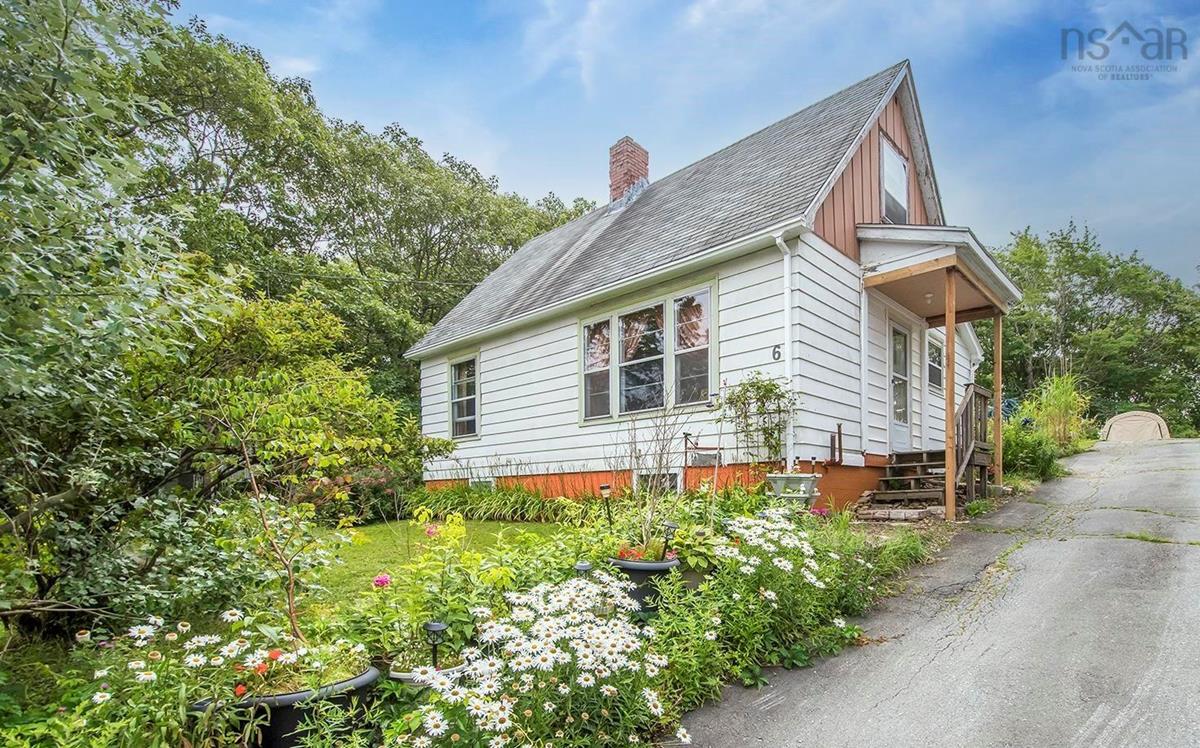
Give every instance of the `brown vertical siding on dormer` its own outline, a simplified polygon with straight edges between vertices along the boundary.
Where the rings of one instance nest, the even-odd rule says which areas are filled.
[[[856,262],[860,260],[856,229],[858,223],[878,223],[882,221],[880,174],[881,137],[888,137],[909,163],[909,220],[911,224],[927,224],[928,220],[916,176],[911,146],[898,99],[893,97],[869,131],[856,153],[819,208],[814,223],[814,232]]]

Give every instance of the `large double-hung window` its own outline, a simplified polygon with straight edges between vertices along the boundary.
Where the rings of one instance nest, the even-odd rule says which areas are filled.
[[[669,404],[680,405],[708,402],[711,366],[710,333],[712,313],[709,288],[703,288],[688,293],[651,301],[642,306],[589,322],[583,326],[582,377],[583,417],[593,419],[657,409]]]

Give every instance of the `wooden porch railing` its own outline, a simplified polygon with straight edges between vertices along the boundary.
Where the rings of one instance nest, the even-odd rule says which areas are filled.
[[[974,457],[977,452],[991,453],[993,448],[988,438],[989,407],[992,401],[992,391],[973,383],[965,386],[962,400],[956,411],[955,451],[956,483],[974,463]]]

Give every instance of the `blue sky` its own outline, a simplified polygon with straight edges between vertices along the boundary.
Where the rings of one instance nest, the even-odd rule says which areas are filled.
[[[1092,226],[1108,250],[1139,250],[1152,264],[1194,283],[1200,275],[1200,61],[1200,6],[1192,2],[1037,3],[1020,0],[885,0],[784,2],[769,0],[466,2],[354,0],[184,0],[177,17],[201,16],[212,30],[262,49],[276,73],[309,78],[324,112],[378,129],[395,121],[422,140],[433,154],[452,153],[499,177],[503,189],[536,197],[552,191],[563,197],[607,198],[607,147],[629,133],[650,151],[651,178],[661,177],[904,57],[911,59],[949,223],[971,226],[988,245],[1004,245],[1010,233],[1027,225],[1042,232],[1074,221]],[[1114,29],[1126,18],[1137,27],[1179,27],[1187,33],[1190,59],[1145,81],[1100,81],[1095,73],[1077,71],[1060,58],[1060,31],[1065,27]],[[1130,49],[1117,48],[1105,63],[1143,63]]]

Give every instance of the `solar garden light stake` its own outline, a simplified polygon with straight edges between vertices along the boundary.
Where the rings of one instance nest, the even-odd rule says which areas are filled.
[[[578,576],[584,578],[588,577],[593,567],[590,563],[584,560],[581,560],[572,566]]]
[[[611,486],[606,483],[599,486],[600,494],[604,503],[608,524],[610,531],[613,529],[613,521],[610,502],[611,492]]]
[[[438,621],[429,621],[422,625],[427,637],[431,644],[432,652],[432,664],[434,669],[438,670],[438,647],[445,639],[445,633],[448,627],[446,623]]]
[[[678,524],[668,521],[664,523],[665,532],[663,549],[660,557],[660,561],[664,560],[669,547],[678,528]]]

